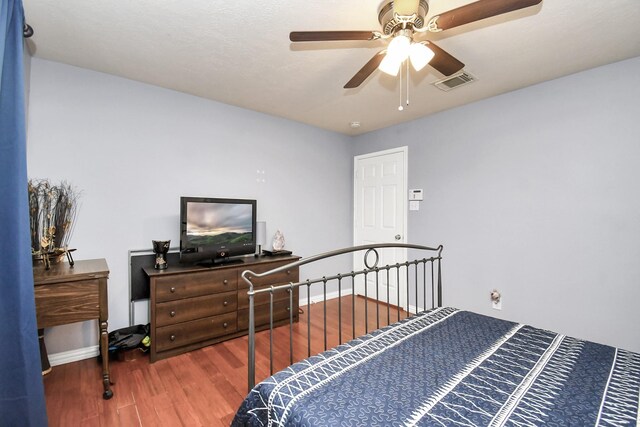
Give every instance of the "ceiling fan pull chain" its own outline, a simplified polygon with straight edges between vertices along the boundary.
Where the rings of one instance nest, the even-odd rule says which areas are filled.
[[[404,107],[402,105],[402,69],[400,69],[399,76],[399,102],[398,111],[403,111]]]
[[[406,102],[407,108],[409,105],[409,64],[409,60],[406,60]]]

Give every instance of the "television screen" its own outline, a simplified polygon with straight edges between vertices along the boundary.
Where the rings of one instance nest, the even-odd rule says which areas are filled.
[[[187,203],[186,234],[189,246],[217,246],[227,244],[253,243],[253,210],[252,205],[248,204],[218,203],[196,202]]]
[[[233,262],[232,258],[254,253],[256,246],[255,236],[257,200],[186,197],[182,197],[180,215],[181,224],[180,237],[180,263],[196,263],[203,264]]]

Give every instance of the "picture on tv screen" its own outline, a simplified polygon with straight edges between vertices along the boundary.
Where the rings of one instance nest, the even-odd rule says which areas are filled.
[[[232,244],[252,243],[252,206],[248,204],[233,204],[189,202],[187,208],[186,234],[188,243],[195,246],[208,246]]]

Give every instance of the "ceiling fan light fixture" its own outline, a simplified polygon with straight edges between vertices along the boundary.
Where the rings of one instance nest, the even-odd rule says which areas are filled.
[[[407,35],[399,34],[393,38],[389,45],[385,57],[379,65],[380,70],[395,77],[398,73],[400,66],[409,56],[412,41]]]
[[[401,65],[403,61],[398,61],[387,53],[387,54],[381,62],[377,69],[389,75],[393,76],[397,76]]]
[[[397,61],[403,62],[409,55],[411,42],[411,38],[408,36],[403,34],[399,34],[393,38],[388,47],[387,56],[392,56]]]
[[[409,54],[410,60],[413,67],[416,71],[419,71],[427,65],[433,58],[435,54],[432,50],[428,48],[425,44],[421,43],[412,43],[410,47]]]

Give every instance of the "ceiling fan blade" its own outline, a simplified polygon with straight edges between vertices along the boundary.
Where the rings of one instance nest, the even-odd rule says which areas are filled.
[[[430,21],[430,31],[436,31],[445,30],[469,23],[521,9],[539,4],[543,0],[480,0],[443,13],[435,17]],[[431,29],[432,25],[437,28]]]
[[[393,9],[396,14],[403,16],[410,16],[418,12],[419,0],[393,0]]]
[[[463,69],[465,64],[461,62],[450,54],[429,40],[424,42],[434,53],[434,56],[429,63],[429,65],[444,75],[449,76]]]
[[[379,52],[360,69],[344,87],[346,89],[356,88],[366,80],[369,76],[380,64],[386,55],[386,49]]]
[[[374,32],[370,31],[299,31],[290,33],[290,41],[295,42],[327,41],[337,41],[360,40],[373,40],[375,37]]]

